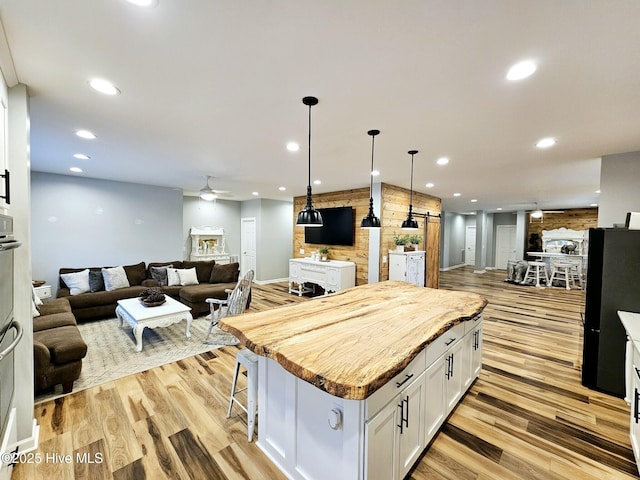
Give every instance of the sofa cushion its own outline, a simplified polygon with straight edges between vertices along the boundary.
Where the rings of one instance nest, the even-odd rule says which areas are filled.
[[[141,285],[142,281],[147,278],[147,273],[146,266],[144,262],[139,263],[134,265],[126,265],[123,267],[127,277],[130,286]]]
[[[49,350],[52,363],[60,364],[81,359],[86,355],[87,350],[87,346],[76,326],[62,326],[56,328],[35,332],[33,333],[34,340],[44,344]]]
[[[89,270],[89,284],[91,292],[101,291],[105,290],[104,278],[101,271]]]
[[[180,285],[180,278],[178,273],[177,268],[175,268],[167,267],[167,272],[168,286],[175,286]]]
[[[62,312],[45,315],[35,318],[33,322],[33,330],[34,332],[51,329],[63,326],[74,326],[77,324],[74,315],[70,312]]]
[[[212,270],[215,264],[215,260],[208,261],[183,261],[183,268],[187,269],[194,268],[196,269],[198,283],[209,283],[211,275]]]
[[[228,289],[232,290],[236,286],[236,282],[230,282],[228,283],[204,284],[185,286],[180,291],[180,299],[187,301],[191,304],[195,304],[205,302],[206,298],[227,299],[228,295],[224,290]]]
[[[117,300],[137,297],[146,288],[142,286],[135,286],[109,291],[104,291],[82,294],[81,295],[65,297],[69,302],[78,320],[79,319],[77,310],[80,309],[104,306],[115,305]]]
[[[148,268],[155,267],[163,267],[171,266],[175,268],[182,268],[183,261],[179,260],[175,260],[177,261],[163,262],[152,262],[148,264]],[[150,269],[147,278],[151,277]]]
[[[111,291],[131,286],[129,283],[124,267],[120,266],[119,267],[107,268],[103,268],[102,270],[105,286],[105,291]]]
[[[61,278],[69,289],[71,295],[76,295],[90,291],[89,278],[89,269],[84,269],[84,270],[77,272],[61,274]]]
[[[68,298],[56,298],[42,304],[39,308],[41,316],[49,315],[57,313],[70,312],[72,311]]]
[[[209,283],[222,283],[237,282],[239,277],[239,263],[235,262],[228,264],[224,265],[216,264],[213,267]]]

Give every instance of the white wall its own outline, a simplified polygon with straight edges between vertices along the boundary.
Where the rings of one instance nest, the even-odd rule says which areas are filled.
[[[458,266],[464,264],[465,230],[466,226],[465,224],[466,220],[464,215],[450,212],[443,212],[442,218],[441,235],[441,254],[440,264],[442,269]]]
[[[601,161],[600,198],[598,212],[598,227],[611,227],[615,224],[624,224],[627,212],[640,212],[640,151],[603,156]]]
[[[182,192],[176,189],[39,172],[32,172],[31,185],[32,272],[34,279],[42,279],[51,284],[55,293],[58,283],[58,272],[61,267],[89,267],[127,265],[140,262],[167,261],[183,258],[183,221]]]

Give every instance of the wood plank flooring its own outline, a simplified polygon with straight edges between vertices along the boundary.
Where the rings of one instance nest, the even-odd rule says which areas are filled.
[[[457,407],[411,474],[413,480],[434,479],[640,479],[628,441],[628,407],[623,400],[584,388],[580,382],[582,292],[518,286],[503,282],[504,272],[495,271],[475,275],[469,267],[441,273],[440,288],[478,292],[490,300],[484,314],[484,349],[481,375]],[[17,464],[12,480],[55,479],[285,479],[253,443],[247,443],[245,414],[237,410],[226,420],[228,396],[237,347],[227,347],[137,374],[37,406],[34,414],[41,428],[39,453],[41,464]],[[288,294],[285,283],[254,287],[251,309],[257,311],[307,299]],[[70,463],[52,458],[56,455],[70,455]]]

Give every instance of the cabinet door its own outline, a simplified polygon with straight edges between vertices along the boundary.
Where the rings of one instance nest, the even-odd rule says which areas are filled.
[[[406,255],[402,254],[395,254],[389,253],[389,280],[393,280],[406,281]]]
[[[398,448],[396,431],[400,422],[400,409],[398,405],[400,396],[396,396],[394,400],[389,403],[374,417],[365,425],[366,447],[365,445],[366,460],[365,478],[369,480],[391,480],[396,478],[398,454],[397,453]]]
[[[483,333],[482,324],[481,324],[472,331],[473,340],[472,346],[471,377],[471,382],[479,376],[482,366],[482,337]]]
[[[446,356],[439,359],[426,369],[425,374],[425,389],[426,393],[425,408],[425,445],[434,437],[444,420],[446,415],[445,398],[444,389],[448,364],[445,360]]]
[[[414,255],[408,255],[407,267],[406,280],[409,282],[418,286],[424,286],[424,254],[416,254]]]
[[[300,266],[299,264],[294,262],[290,262],[289,265],[289,281],[295,282],[299,279],[300,271]]]
[[[465,342],[460,340],[451,347],[445,355],[445,366],[447,370],[445,378],[446,415],[455,407],[462,394],[464,381],[462,373],[463,369],[463,348]]]
[[[333,292],[340,290],[340,271],[335,268],[328,268],[326,273],[327,277],[327,286],[326,290]]]
[[[400,404],[400,422],[403,426],[398,429],[398,466],[399,470],[396,478],[403,478],[417,460],[421,453],[424,445],[425,415],[425,375],[423,373],[402,392],[398,403]]]

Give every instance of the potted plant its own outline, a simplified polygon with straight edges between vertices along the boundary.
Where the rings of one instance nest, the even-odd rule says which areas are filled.
[[[408,240],[407,236],[399,235],[395,233],[394,234],[393,240],[396,247],[396,252],[400,253],[404,252],[405,248],[405,246]]]
[[[417,249],[422,241],[422,237],[419,235],[412,235],[409,237],[409,241],[415,249]]]
[[[320,248],[319,248],[318,252],[320,253],[321,257],[320,261],[328,261],[329,246],[324,246]]]

